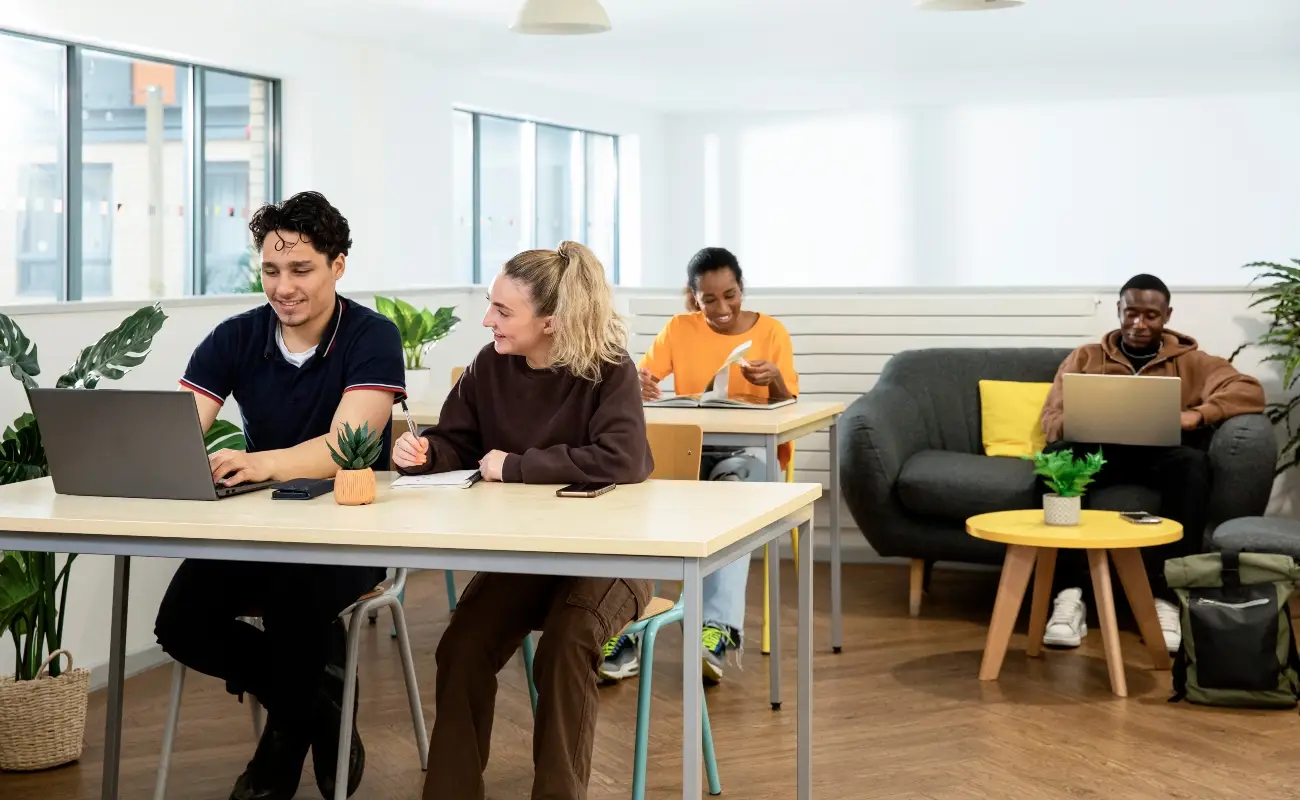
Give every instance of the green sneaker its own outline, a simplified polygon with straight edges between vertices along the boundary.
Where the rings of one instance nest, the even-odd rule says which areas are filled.
[[[612,638],[605,643],[603,650],[604,659],[598,669],[599,676],[608,683],[639,676],[639,642],[635,636],[623,634]]]
[[[703,661],[702,665],[704,679],[707,683],[714,684],[721,682],[727,658],[727,651],[738,648],[738,644],[733,635],[733,631],[707,624],[702,630]]]

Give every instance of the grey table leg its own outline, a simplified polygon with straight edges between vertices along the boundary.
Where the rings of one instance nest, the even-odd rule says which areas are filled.
[[[106,715],[101,794],[102,800],[116,800],[118,792],[123,704],[126,633],[129,590],[130,557],[117,555],[114,559],[114,578],[109,661],[108,692]]]
[[[800,563],[798,579],[798,606],[799,622],[797,650],[798,654],[798,709],[797,732],[797,800],[810,800],[812,793],[812,703],[813,599],[812,528],[810,520],[800,524]]]
[[[830,484],[829,499],[830,505],[831,549],[831,641],[833,652],[838,653],[842,651],[842,607],[840,511],[841,500],[838,415],[829,430]]]
[[[700,561],[695,559],[684,561],[683,600],[683,624],[685,633],[683,643],[683,730],[682,734],[683,760],[683,798],[701,798],[702,728],[702,659],[703,655],[701,639],[698,633],[702,627],[702,585]]]
[[[774,553],[773,561],[768,572],[770,606],[769,617],[769,642],[770,646],[769,667],[769,685],[771,706],[773,710],[779,710],[781,706],[781,672],[780,615],[781,611],[779,553],[779,538],[772,541],[771,547]],[[803,542],[801,535],[801,547]]]

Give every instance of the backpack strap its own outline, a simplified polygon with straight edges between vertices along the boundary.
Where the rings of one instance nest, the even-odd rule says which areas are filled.
[[[1239,564],[1239,553],[1235,551],[1225,551],[1221,551],[1221,576],[1222,584],[1225,589],[1236,589],[1241,587]]]

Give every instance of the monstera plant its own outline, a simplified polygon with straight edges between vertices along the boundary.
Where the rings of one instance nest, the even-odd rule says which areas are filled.
[[[16,680],[34,680],[47,653],[60,649],[63,635],[70,569],[77,555],[69,554],[60,568],[53,553],[0,551],[0,634],[7,631],[13,639],[16,652]],[[84,348],[69,369],[56,381],[56,388],[94,389],[102,379],[117,380],[146,359],[153,339],[167,318],[158,304],[139,309],[93,345]],[[38,425],[31,413],[24,413],[6,428],[0,442],[0,485],[43,477],[49,473]],[[13,320],[0,313],[0,368],[8,367],[11,374],[28,388],[35,388],[40,370],[36,347]],[[50,676],[58,677],[60,669],[57,660],[50,663]]]

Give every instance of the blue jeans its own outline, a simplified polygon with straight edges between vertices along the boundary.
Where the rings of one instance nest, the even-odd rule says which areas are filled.
[[[743,633],[747,579],[751,559],[748,553],[703,579],[703,624]],[[727,480],[761,482],[765,481],[767,472],[762,452],[754,449],[713,448],[706,447],[702,457],[701,478],[707,480]]]

